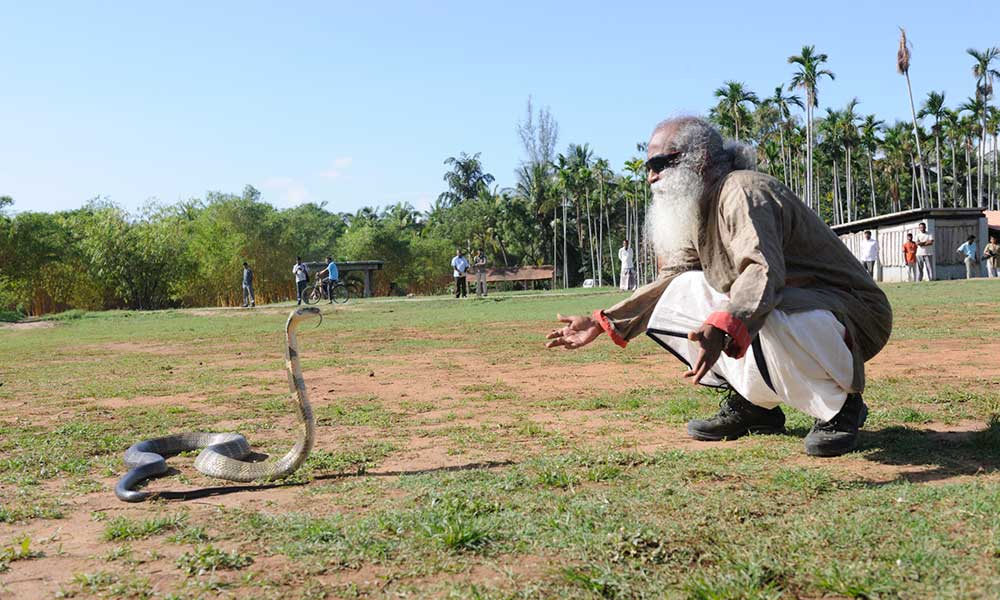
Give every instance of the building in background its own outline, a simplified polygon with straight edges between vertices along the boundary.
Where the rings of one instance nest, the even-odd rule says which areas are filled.
[[[964,279],[966,274],[963,257],[955,251],[971,235],[975,235],[978,242],[988,239],[988,226],[985,211],[981,208],[934,208],[905,211],[833,226],[833,230],[856,256],[860,256],[860,245],[864,231],[870,230],[879,245],[879,261],[875,267],[875,281],[896,282],[908,282],[908,273],[902,250],[907,233],[918,234],[918,223],[926,222],[927,232],[934,237],[934,274],[936,280]]]

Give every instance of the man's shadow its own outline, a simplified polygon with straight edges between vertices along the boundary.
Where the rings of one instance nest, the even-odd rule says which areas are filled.
[[[910,471],[901,471],[892,483],[901,481],[918,482],[939,481],[959,476],[989,474],[1000,470],[1000,418],[994,416],[986,425],[985,429],[970,431],[939,431],[931,429],[918,429],[901,426],[892,426],[873,431],[862,430],[861,438],[858,450],[866,460],[887,465],[921,467]]]
[[[514,465],[514,461],[507,460],[503,461],[486,461],[424,469],[388,471],[368,471],[362,468],[352,471],[323,474],[314,476],[308,481],[280,481],[273,483],[219,486],[183,491],[163,491],[154,493],[151,498],[176,501],[187,501],[241,492],[296,487],[308,485],[312,481],[336,480],[357,477],[392,477],[473,470],[490,469]],[[163,475],[175,474],[179,472],[171,469]]]

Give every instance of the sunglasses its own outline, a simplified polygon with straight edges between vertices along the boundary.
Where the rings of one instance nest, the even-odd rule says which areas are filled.
[[[660,154],[651,157],[645,162],[645,166],[648,172],[653,173],[659,173],[665,169],[674,166],[679,160],[682,155],[682,152],[670,152],[672,153]]]

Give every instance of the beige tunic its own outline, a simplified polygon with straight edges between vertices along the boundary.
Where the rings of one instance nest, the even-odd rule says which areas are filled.
[[[751,338],[757,335],[770,311],[776,308],[788,313],[817,309],[831,311],[846,327],[854,360],[854,379],[852,391],[861,392],[864,387],[864,362],[875,356],[887,342],[892,329],[892,312],[888,299],[836,234],[790,190],[772,177],[752,171],[735,171],[725,176],[710,192],[703,208],[697,248],[691,247],[666,260],[656,280],[640,288],[629,298],[604,311],[612,326],[626,340],[642,334],[658,300],[675,276],[688,270],[702,270],[712,288],[729,296],[729,304],[724,310],[745,324]]]

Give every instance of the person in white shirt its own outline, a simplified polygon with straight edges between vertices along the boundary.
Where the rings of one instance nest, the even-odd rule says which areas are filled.
[[[916,255],[918,268],[918,282],[925,279],[929,281],[934,280],[934,251],[933,246],[934,240],[933,236],[927,233],[925,223],[922,222],[918,224],[918,232],[915,237],[915,241],[917,245]]]
[[[619,250],[618,256],[621,263],[621,270],[620,289],[624,291],[630,291],[636,289],[637,285],[637,280],[634,265],[634,256],[633,251],[629,246],[629,240],[625,239],[622,246]]]
[[[309,273],[307,268],[301,261],[301,257],[297,257],[296,262],[292,269],[292,272],[295,277],[297,291],[298,305],[301,305],[303,301],[303,297],[308,281]]]
[[[467,293],[466,274],[469,268],[469,263],[464,257],[461,248],[456,250],[456,254],[451,263],[453,269],[453,275],[455,279],[455,298],[467,297]]]
[[[878,260],[879,252],[878,242],[872,238],[870,231],[864,231],[864,238],[861,242],[860,247],[860,260],[864,265],[869,274],[874,278],[875,276],[875,266]]]

